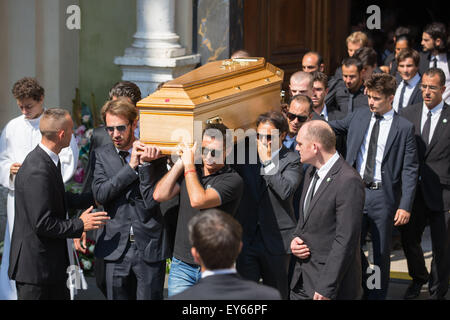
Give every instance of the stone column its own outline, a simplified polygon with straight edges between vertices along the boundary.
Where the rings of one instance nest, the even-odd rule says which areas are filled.
[[[135,82],[140,88],[144,97],[155,91],[159,83],[174,79],[191,70],[200,62],[200,55],[196,54],[192,55],[186,55],[186,49],[181,46],[179,42],[179,37],[175,31],[175,0],[137,0],[137,31],[134,37],[134,41],[131,47],[126,49],[124,57],[116,57],[115,64],[120,66],[123,72],[123,80]]]

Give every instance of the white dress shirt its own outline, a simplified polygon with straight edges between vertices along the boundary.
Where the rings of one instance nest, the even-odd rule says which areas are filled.
[[[329,171],[338,160],[340,156],[339,155],[337,151],[320,169],[316,171],[316,172],[319,177],[319,179],[317,180],[313,194],[317,191],[320,185]],[[312,181],[311,181],[306,194],[308,195],[312,186]],[[303,210],[306,203],[306,200],[303,205]]]
[[[423,103],[421,122],[421,133],[423,130],[423,128],[426,121],[428,112],[431,111],[432,114],[431,119],[430,131],[429,135],[429,139],[428,144],[431,140],[436,127],[439,120],[444,103],[442,100],[440,103],[431,110],[429,110],[427,106]]]
[[[419,83],[421,79],[420,75],[417,72],[416,74],[413,78],[409,80],[404,93],[403,103],[402,108],[407,106],[411,96],[415,88]],[[401,92],[406,83],[403,79],[401,83],[398,87],[396,91],[393,103],[393,107],[396,112],[398,112],[398,104],[399,106]]]
[[[380,120],[379,136],[378,136],[376,156],[374,172],[374,182],[382,182],[381,173],[381,166],[386,145],[394,114],[394,110],[392,109],[383,115],[383,119]],[[375,115],[373,112],[371,119],[369,127],[365,135],[364,139],[357,157],[357,170],[360,174],[363,179],[364,176],[364,170],[365,172],[369,144],[372,130],[376,121]]]
[[[215,275],[232,274],[236,274],[237,272],[238,271],[234,268],[229,268],[231,269],[225,269],[209,270],[205,270],[205,271],[201,273],[201,278],[205,278],[209,276]]]
[[[46,147],[46,146],[41,143],[39,143],[39,147],[45,151],[49,156],[54,163],[56,167],[58,167],[59,157],[58,155]]]
[[[324,120],[328,122],[328,113],[326,104],[325,103],[321,113],[320,114],[321,117],[323,114]]]
[[[443,95],[443,100],[448,104],[450,104],[450,76],[448,63],[447,59],[447,55],[446,53],[442,53],[436,56],[431,55],[430,60],[429,67],[432,68],[434,64],[433,58],[434,60],[435,56],[437,59],[437,68],[440,68],[444,73],[446,78],[446,82],[445,83],[446,89]]]

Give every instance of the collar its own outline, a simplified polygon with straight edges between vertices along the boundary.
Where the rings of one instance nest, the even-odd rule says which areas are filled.
[[[326,176],[328,172],[333,166],[339,158],[339,156],[338,152],[335,152],[335,154],[317,171],[317,175],[318,173],[320,179],[322,179]]]
[[[415,76],[410,80],[408,82],[408,87],[412,87],[412,88],[414,87],[420,82],[421,78],[418,72],[417,72]],[[404,80],[401,81],[405,82]]]
[[[324,115],[325,118],[328,118],[328,113],[326,104],[324,102],[324,106],[320,115],[318,116]]]
[[[382,115],[383,116],[383,120],[388,120],[388,121],[392,119],[394,115],[395,111],[393,108],[391,110]],[[375,113],[372,113],[372,118],[375,118]]]
[[[434,107],[433,109],[429,110],[427,106],[423,102],[423,113],[427,114],[430,110],[433,115],[440,112],[443,108],[444,104],[444,100],[442,100],[439,104]]]
[[[435,57],[439,63],[439,61],[443,62],[447,62],[447,54],[445,53],[440,53],[437,55],[431,55],[430,57],[430,61],[434,61],[433,60]]]
[[[40,142],[39,145],[40,148],[46,152],[54,163],[56,167],[57,167],[59,160],[59,156],[44,145]]]
[[[236,274],[237,272],[238,271],[234,268],[230,268],[228,269],[223,269],[211,270],[207,270],[201,273],[201,277],[202,279],[207,277],[210,276],[217,275],[232,274]]]
[[[133,149],[131,146],[131,148],[127,150],[125,150],[129,152],[129,155],[131,155]],[[126,151],[124,150],[120,150],[115,147],[114,147],[118,155],[120,151]]]

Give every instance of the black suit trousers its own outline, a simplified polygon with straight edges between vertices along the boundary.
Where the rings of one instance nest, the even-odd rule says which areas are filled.
[[[70,300],[70,293],[68,288],[66,282],[54,285],[40,285],[28,284],[16,282],[18,300]]]
[[[283,300],[287,299],[289,294],[288,279],[288,275],[289,263],[291,256],[290,254],[274,255],[270,254],[266,248],[258,227],[257,235],[251,244],[243,244],[243,248],[237,259],[236,264],[237,271],[243,278],[257,282],[262,278],[264,284],[272,287],[278,289]]]
[[[450,274],[450,213],[443,211],[433,211],[428,208],[419,189],[416,195],[414,205],[409,223],[400,228],[404,253],[407,258],[409,274],[415,282],[424,284],[429,280],[429,290],[432,298],[441,298],[447,294]],[[431,273],[428,274],[421,245],[422,237],[425,227],[429,223],[432,243],[432,253]]]
[[[106,278],[107,296],[108,300],[162,300],[163,296],[165,273],[165,260],[159,262],[151,263],[145,262],[135,243],[129,242],[126,249],[123,257],[116,261],[112,262],[105,260],[106,269]]]

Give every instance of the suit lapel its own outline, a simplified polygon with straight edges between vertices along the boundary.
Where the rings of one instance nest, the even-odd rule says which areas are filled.
[[[339,171],[341,167],[344,160],[341,156],[339,158],[329,171],[320,184],[319,187],[315,193],[313,197],[309,206],[309,213],[305,221],[303,221],[303,225],[305,225],[307,221],[308,221],[312,214],[311,213],[314,207],[319,200],[323,194],[327,194],[325,192],[329,186],[331,181],[333,181],[334,177]],[[304,196],[302,196],[302,200],[304,200]],[[309,183],[307,188],[308,190],[309,185]],[[312,179],[312,176],[309,178]],[[303,201],[300,203],[303,204]]]
[[[411,105],[414,100],[421,90],[420,89],[420,81],[415,87],[408,101],[408,104],[406,105]]]
[[[358,146],[357,150],[356,151],[355,158],[354,160],[356,161],[357,156],[365,137],[367,131],[369,127],[372,115],[372,112],[368,111],[365,115],[361,120],[361,124],[358,128],[358,133],[354,136],[357,136],[359,140],[357,142],[354,146]]]
[[[310,165],[306,172],[304,176],[304,181],[301,198],[300,197],[299,210],[299,224],[303,226],[305,222],[304,219],[304,211],[303,206],[304,208],[304,203],[307,191],[312,179],[314,174],[316,170],[313,166]]]
[[[434,147],[441,136],[443,131],[444,131],[446,126],[449,125],[448,122],[450,119],[450,110],[448,105],[444,103],[444,105],[442,111],[435,129],[431,140],[430,143],[427,148],[425,154],[425,158],[433,147]],[[444,119],[448,121],[444,122]]]
[[[386,143],[383,156],[383,163],[387,156],[392,145],[398,133],[398,117],[399,117],[397,113],[394,113],[391,126]]]

